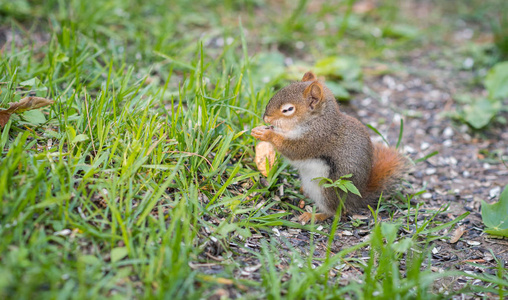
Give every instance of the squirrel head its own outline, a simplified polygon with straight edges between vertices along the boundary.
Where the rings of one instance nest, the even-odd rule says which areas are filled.
[[[293,83],[285,87],[276,93],[271,99],[267,105],[263,120],[267,123],[283,131],[290,131],[296,127],[301,123],[307,121],[315,116],[319,116],[326,105],[326,101],[331,93],[323,84],[318,81],[316,76],[310,71],[303,75],[302,81]],[[332,94],[332,99],[335,100]]]

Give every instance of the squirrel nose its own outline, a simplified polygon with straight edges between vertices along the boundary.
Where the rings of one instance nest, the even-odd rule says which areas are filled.
[[[266,112],[263,116],[263,120],[264,122],[269,124],[270,123],[270,119],[266,114]]]

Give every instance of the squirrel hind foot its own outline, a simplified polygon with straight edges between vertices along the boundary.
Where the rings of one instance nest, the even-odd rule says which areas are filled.
[[[309,222],[312,218],[312,213],[306,212],[303,213],[303,214],[298,217],[298,221],[304,225]],[[319,213],[315,214],[315,221],[318,222],[322,222],[329,218],[333,216],[334,215],[331,215],[323,213]]]

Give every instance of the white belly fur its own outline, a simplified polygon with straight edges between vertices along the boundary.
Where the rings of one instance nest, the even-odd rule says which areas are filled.
[[[319,185],[319,180],[311,180],[318,177],[324,177],[328,178],[329,174],[329,166],[323,161],[319,159],[308,159],[306,160],[289,160],[290,164],[299,170],[301,180],[302,188],[308,197],[316,203],[317,207],[321,209],[321,211],[326,211],[325,204],[325,197],[322,189]]]

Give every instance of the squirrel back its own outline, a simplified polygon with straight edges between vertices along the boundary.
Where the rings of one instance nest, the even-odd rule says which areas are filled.
[[[299,171],[304,194],[313,200],[326,217],[334,215],[340,203],[340,198],[345,199],[344,203],[345,211],[349,213],[364,209],[373,204],[381,192],[386,192],[393,187],[404,173],[407,165],[407,159],[392,148],[372,143],[366,127],[356,119],[341,112],[332,92],[311,72],[306,72],[301,82],[293,83],[277,92],[268,103],[263,118],[270,126],[260,126],[253,129],[251,133],[257,139],[269,142]],[[353,175],[350,179],[359,191],[362,197],[350,193],[346,195],[332,188],[323,188],[312,178],[327,177],[334,181],[347,174]]]

